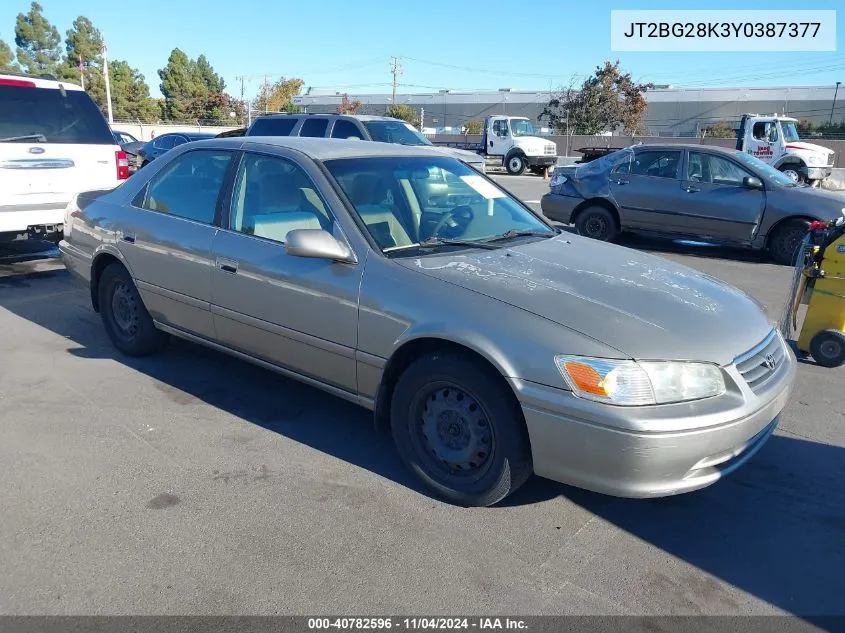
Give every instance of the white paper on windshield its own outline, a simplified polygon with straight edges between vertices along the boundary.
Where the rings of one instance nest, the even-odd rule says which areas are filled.
[[[472,175],[467,176],[460,176],[461,180],[474,189],[478,193],[488,200],[498,198],[506,197],[506,194],[496,188],[490,183],[485,180],[480,176]]]

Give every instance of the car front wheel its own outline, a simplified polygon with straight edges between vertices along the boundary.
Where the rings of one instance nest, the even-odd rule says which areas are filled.
[[[153,321],[142,301],[136,287],[126,269],[120,263],[112,263],[107,266],[100,276],[98,288],[98,297],[101,316],[107,333],[112,342],[119,351],[128,356],[145,356],[158,351],[167,340],[167,335],[155,328]]]
[[[795,263],[799,248],[803,239],[807,233],[809,222],[801,219],[791,219],[777,227],[771,237],[769,244],[770,255],[775,262],[782,265],[792,265]]]
[[[506,163],[506,169],[509,175],[521,175],[525,171],[526,165],[524,157],[518,154],[516,154],[507,158]]]
[[[522,413],[503,379],[490,368],[462,353],[445,351],[425,355],[411,364],[397,382],[391,404],[391,429],[399,453],[406,465],[433,491],[450,502],[466,506],[487,506],[497,503],[524,483],[532,471],[529,443]]]
[[[611,241],[617,236],[618,230],[614,216],[609,210],[601,206],[589,206],[578,213],[575,222],[575,226],[579,235],[602,241]]]

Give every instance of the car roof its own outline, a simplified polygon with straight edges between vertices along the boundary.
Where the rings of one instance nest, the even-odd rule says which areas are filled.
[[[681,144],[663,143],[665,144],[647,144],[639,145],[632,147],[635,151],[658,150],[682,150],[684,149],[698,151],[712,151],[718,153],[728,154],[732,155],[736,153],[735,147],[728,148],[720,146],[696,144],[691,144],[687,143]]]
[[[208,140],[198,141],[197,145],[234,149],[254,149],[258,146],[270,146],[297,150],[313,158],[321,161],[344,158],[371,157],[410,157],[419,156],[445,158],[446,156],[435,148],[424,146],[416,146],[355,140],[308,137],[268,136],[216,138]]]
[[[72,91],[83,91],[83,88],[77,84],[65,81],[58,81],[54,76],[45,74],[39,75],[11,72],[2,72],[0,75],[0,80],[7,80],[21,82],[26,82],[32,84],[37,88],[58,89],[62,88]]]
[[[289,117],[295,116],[316,117],[345,118],[352,118],[361,121],[405,121],[392,117],[376,115],[356,114],[322,113],[313,112],[311,113],[270,113],[259,115],[256,119],[288,116]]]

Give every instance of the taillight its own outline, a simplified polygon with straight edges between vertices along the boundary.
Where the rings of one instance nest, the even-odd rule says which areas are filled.
[[[122,149],[115,152],[117,171],[117,180],[125,180],[129,178],[129,165],[127,155]]]
[[[36,84],[31,81],[16,79],[4,78],[0,78],[0,85],[4,85],[20,87],[28,87],[35,88]]]

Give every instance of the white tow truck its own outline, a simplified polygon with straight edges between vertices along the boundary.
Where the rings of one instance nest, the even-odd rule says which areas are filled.
[[[828,148],[800,140],[797,130],[798,119],[785,116],[775,115],[743,114],[737,134],[736,149],[747,153],[773,166],[795,181],[817,186],[824,179],[830,176],[835,163],[835,153]]]
[[[481,142],[437,141],[433,144],[472,151],[487,157],[501,158],[502,164],[510,175],[521,175],[527,168],[538,174],[544,174],[549,167],[557,164],[557,147],[555,143],[538,136],[530,119],[526,117],[498,116],[488,116],[485,120]]]

